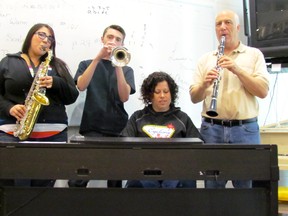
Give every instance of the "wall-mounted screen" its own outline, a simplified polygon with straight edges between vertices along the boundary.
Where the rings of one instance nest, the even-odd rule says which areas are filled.
[[[243,0],[244,4],[244,17],[246,21],[246,33],[248,37],[248,45],[259,48],[262,51],[266,58],[283,57],[288,56],[288,0]]]

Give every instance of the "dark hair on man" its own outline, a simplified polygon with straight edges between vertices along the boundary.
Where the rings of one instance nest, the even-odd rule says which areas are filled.
[[[111,25],[109,26],[104,29],[103,36],[103,38],[108,30],[109,29],[113,29],[119,31],[123,36],[123,43],[126,36],[126,34],[124,30],[121,26],[117,25]]]
[[[174,105],[178,97],[178,86],[174,80],[170,75],[165,72],[159,71],[161,72],[154,72],[152,73],[145,79],[144,80],[141,87],[141,96],[144,103],[146,105],[150,104],[157,84],[160,82],[165,81],[167,81],[169,88],[169,89],[171,96],[171,104]]]

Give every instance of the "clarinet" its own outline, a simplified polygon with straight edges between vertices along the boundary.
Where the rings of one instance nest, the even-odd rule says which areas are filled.
[[[222,69],[218,64],[219,59],[224,55],[225,43],[225,36],[222,36],[220,42],[219,48],[218,51],[217,60],[216,69],[218,73],[218,77],[214,80],[213,86],[212,97],[209,110],[205,113],[208,115],[212,117],[214,117],[218,116],[217,109],[217,100],[219,84],[221,79],[220,73],[222,70]]]

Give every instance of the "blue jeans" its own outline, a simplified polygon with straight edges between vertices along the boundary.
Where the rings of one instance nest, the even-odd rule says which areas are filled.
[[[182,181],[176,180],[165,180],[161,181],[155,180],[128,180],[125,187],[128,188],[196,188],[196,181],[192,180],[180,180]]]
[[[178,180],[166,180],[160,181],[146,180],[142,180],[140,181],[144,188],[176,188],[179,182]]]
[[[227,127],[221,125],[213,124],[203,121],[202,122],[200,132],[205,143],[208,144],[260,144],[260,139],[259,126],[257,122],[243,124],[239,126]],[[218,181],[208,180],[204,182],[206,188],[225,188],[227,181]],[[235,188],[252,188],[252,181],[250,180],[247,181],[243,180],[233,180],[232,183]]]

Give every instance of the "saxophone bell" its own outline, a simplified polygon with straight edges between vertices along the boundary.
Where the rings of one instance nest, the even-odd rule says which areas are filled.
[[[125,66],[130,62],[131,56],[130,52],[126,49],[128,48],[123,47],[119,46],[121,47],[117,47],[112,50],[110,60],[111,58],[112,65],[117,67],[121,67]]]

